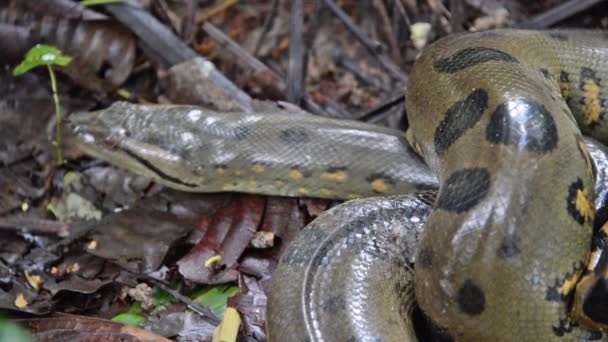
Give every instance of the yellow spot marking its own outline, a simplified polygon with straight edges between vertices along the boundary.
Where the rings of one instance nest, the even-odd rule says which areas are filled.
[[[243,175],[243,171],[241,170],[235,170],[234,173],[235,176],[241,176]]]
[[[285,186],[286,183],[283,181],[277,180],[279,181],[275,181],[275,186],[278,188],[283,188],[281,187]]]
[[[589,197],[587,189],[583,190],[577,190],[576,203],[576,208],[579,213],[588,221],[594,217],[595,213],[595,209],[591,204],[588,198]]]
[[[604,224],[600,230],[602,232],[606,234],[608,234],[608,223],[607,223],[605,224]]]
[[[217,174],[222,175],[224,175],[226,173],[226,169],[222,167],[218,167],[220,168],[216,168],[216,170]]]
[[[294,169],[292,169],[291,171],[290,169],[288,176],[293,179],[296,180],[301,180],[304,176],[302,172],[298,170]]]
[[[30,285],[33,288],[38,292],[40,291],[43,281],[40,275],[33,275],[26,271],[24,274],[27,281]]]
[[[221,190],[224,191],[233,191],[234,189],[234,187],[230,184],[225,184],[221,186]]]
[[[423,157],[424,155],[423,151],[420,144],[416,142],[414,145],[414,147],[415,151],[419,154],[418,155]]]
[[[560,294],[564,296],[566,296],[570,294],[572,290],[574,290],[579,279],[582,274],[582,271],[576,271],[570,278],[566,278],[564,282],[564,283],[560,289]]]
[[[583,109],[586,115],[585,120],[585,124],[588,125],[598,122],[600,119],[601,109],[600,92],[600,88],[596,82],[592,79],[588,79],[584,81],[583,89],[584,93],[584,102]]]
[[[320,190],[319,188],[319,193],[323,196],[334,196],[334,192],[330,190],[325,188],[321,188]]]
[[[257,190],[258,186],[258,182],[254,180],[249,180],[247,184],[247,190],[253,192],[255,192]]]
[[[583,152],[586,164],[590,166],[591,164],[591,162],[589,154],[586,146],[584,142],[582,141],[578,141],[579,147]]]
[[[570,96],[570,87],[568,83],[569,82],[560,82],[559,84],[561,93],[563,98],[567,100]]]
[[[598,249],[595,249],[590,255],[589,260],[587,264],[587,270],[589,271],[593,271],[597,265],[598,262],[602,253],[602,251]]]
[[[321,179],[333,181],[338,182],[345,182],[348,178],[349,177],[347,172],[343,171],[327,172],[328,171],[320,173],[320,177]]]
[[[90,241],[86,248],[90,250],[96,250],[98,247],[99,243],[98,241],[93,239],[93,240]]]
[[[257,164],[253,166],[253,171],[256,173],[264,173],[266,171],[266,167],[262,165]]]
[[[303,195],[306,196],[308,196],[310,193],[308,189],[301,187],[299,189],[298,187],[298,192]]]
[[[579,147],[582,152],[584,156],[585,161],[587,168],[588,173],[591,175],[593,174],[592,162],[591,162],[589,153],[584,142],[582,141],[578,141]]]
[[[360,194],[354,193],[350,193],[352,194],[347,194],[346,197],[348,199],[356,199],[364,197]]]
[[[383,193],[387,192],[389,190],[389,186],[386,182],[385,180],[379,178],[374,180],[370,183],[373,189],[376,191]]]

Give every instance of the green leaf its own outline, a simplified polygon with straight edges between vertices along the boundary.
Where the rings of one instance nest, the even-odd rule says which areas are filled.
[[[18,76],[25,73],[34,68],[41,66],[53,65],[66,66],[71,62],[72,58],[63,54],[60,50],[53,46],[38,44],[30,49],[27,53],[24,59],[13,71],[13,76]]]
[[[156,286],[153,290],[153,297],[154,295],[156,305],[160,306],[168,302],[177,302],[177,299],[174,297],[169,293],[157,287]]]
[[[239,292],[238,286],[222,285],[220,286],[214,286],[204,287],[194,292],[191,296],[192,299],[200,303],[209,307],[218,317],[222,318],[225,313],[227,305],[227,300]]]
[[[112,321],[121,323],[134,326],[140,326],[144,324],[146,320],[147,319],[143,316],[138,314],[132,313],[122,313],[115,316],[111,319]]]
[[[0,319],[0,341],[23,342],[29,342],[33,340],[24,329],[15,323],[4,319]]]
[[[143,310],[141,304],[142,303],[137,302],[132,305],[131,306],[127,312],[133,314],[138,314],[142,312]]]

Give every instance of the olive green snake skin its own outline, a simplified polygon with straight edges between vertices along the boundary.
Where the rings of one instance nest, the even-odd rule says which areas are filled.
[[[333,209],[312,223],[290,247],[276,271],[269,300],[268,324],[271,341],[406,341],[416,339],[410,315],[414,297],[423,312],[454,341],[568,341],[605,340],[603,333],[583,327],[582,322],[596,329],[608,325],[608,312],[597,308],[597,299],[608,292],[605,287],[587,285],[587,275],[603,278],[606,255],[592,248],[595,194],[594,181],[604,163],[591,158],[581,132],[604,143],[608,142],[607,110],[608,38],[600,31],[528,31],[500,30],[447,37],[427,47],[417,60],[407,88],[408,145],[400,132],[366,124],[284,113],[218,113],[191,106],[140,106],[118,103],[105,110],[72,116],[71,125],[80,147],[89,154],[183,191],[237,191],[278,195],[349,199],[379,195],[405,194],[440,187],[431,212],[429,194],[358,200]],[[604,241],[605,231],[596,232],[596,240]]]

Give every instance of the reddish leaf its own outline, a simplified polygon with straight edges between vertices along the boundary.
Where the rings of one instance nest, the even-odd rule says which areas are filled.
[[[196,228],[196,224],[191,217],[208,214],[215,211],[216,206],[223,203],[223,196],[206,195],[172,192],[167,192],[141,201],[135,208],[108,216],[97,226],[89,236],[90,239],[96,241],[96,248],[87,250],[90,253],[112,261],[133,272],[140,273],[148,273],[158,269],[166,254],[175,242],[183,238],[192,230]],[[180,211],[174,210],[173,203],[180,203],[177,207]],[[191,207],[186,209],[188,201]],[[188,209],[194,213],[187,213]]]
[[[236,263],[256,232],[264,211],[265,197],[250,195],[242,195],[230,204],[217,212],[210,221],[206,234],[202,241],[196,246],[183,258],[178,263],[179,271],[185,278],[199,283],[212,284],[224,283],[235,280],[237,274],[235,270]],[[205,267],[206,260],[219,254],[222,259],[209,267]]]

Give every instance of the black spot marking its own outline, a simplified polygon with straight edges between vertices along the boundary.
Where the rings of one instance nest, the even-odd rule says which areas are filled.
[[[215,164],[214,163],[213,168],[217,170],[218,169],[222,169],[226,170],[227,169],[227,165],[225,164]]]
[[[588,335],[583,337],[588,341],[597,341],[602,340],[604,336],[603,332],[599,331],[588,331]]]
[[[427,269],[431,267],[433,263],[433,256],[431,250],[426,247],[424,247],[420,250],[417,261],[417,266],[423,269]]]
[[[372,184],[375,182],[381,181],[387,184],[388,185],[393,186],[396,184],[395,180],[391,177],[385,174],[381,173],[374,173],[367,177],[366,176],[366,181]],[[383,191],[378,191],[380,190],[373,189],[373,192],[377,194],[383,194]]]
[[[608,280],[604,278],[598,278],[597,280],[590,290],[583,303],[583,312],[594,321],[599,322],[604,324],[608,324],[608,310],[606,310],[606,303],[608,303]]]
[[[498,106],[491,116],[488,124],[486,128],[486,138],[490,143],[499,144],[510,145],[533,152],[541,153],[545,153],[549,152],[555,148],[558,142],[558,133],[554,120],[549,112],[541,105],[532,100],[524,99],[516,99],[504,103]]]
[[[571,95],[570,82],[570,78],[568,73],[564,71],[560,72],[559,80],[559,84],[561,93],[563,98],[568,102],[571,100]]]
[[[341,172],[348,171],[348,169],[347,167],[343,167],[339,166],[341,167],[330,167],[326,169],[326,172],[331,173]]]
[[[585,121],[584,123],[588,128],[592,129],[598,126],[601,120],[603,120],[605,115],[606,100],[600,97],[599,90],[601,86],[601,79],[597,76],[595,71],[591,68],[583,67],[581,70],[579,89],[583,92],[583,96],[579,100],[579,104],[582,106],[585,117]]]
[[[577,206],[577,200],[579,195],[579,191],[584,192],[584,187],[582,179],[577,178],[577,180],[570,185],[568,191],[567,204],[567,208],[568,212],[580,225],[584,225],[586,221],[591,220],[591,216],[581,212]],[[589,205],[593,205],[592,203],[588,203]]]
[[[551,73],[545,68],[540,68],[539,70],[544,77],[548,79],[551,79],[552,77]]]
[[[558,302],[570,302],[574,293],[574,288],[570,289],[570,293],[562,293],[562,286],[568,281],[572,282],[574,276],[578,277],[583,269],[585,268],[585,264],[583,262],[579,262],[578,265],[574,264],[571,272],[567,272],[564,277],[560,279],[555,277],[554,281],[554,285],[548,286],[545,296],[545,301]]]
[[[507,235],[503,240],[497,252],[497,256],[504,258],[509,258],[517,255],[521,253],[520,243],[520,239],[517,235],[511,234],[513,235]]]
[[[470,48],[466,48],[459,51],[448,57],[440,59],[433,64],[434,69],[439,72],[448,73],[454,73],[475,65],[488,62],[494,61],[514,63],[519,63],[517,59],[511,55],[505,52],[496,49],[480,47],[474,47]]]
[[[573,332],[575,328],[580,326],[575,322],[568,318],[561,319],[561,317],[558,322],[558,326],[553,326],[553,332],[557,337],[562,337]],[[599,331],[584,330],[585,334],[582,336],[577,336],[576,340],[587,341],[595,341],[603,339],[603,333]],[[576,329],[577,333],[581,333],[581,329]]]
[[[469,210],[480,202],[488,193],[490,185],[490,174],[488,170],[483,168],[470,168],[457,171],[450,175],[441,187],[439,196],[436,202],[436,207],[442,209],[459,213]]]
[[[481,288],[477,285],[470,279],[467,279],[459,290],[458,293],[458,304],[461,311],[466,314],[470,316],[475,316],[481,314],[485,309],[485,296]]]
[[[573,330],[577,325],[576,323],[572,321],[568,318],[563,319],[559,318],[558,326],[553,326],[553,331],[555,335],[561,337],[567,334],[572,332]]]
[[[586,81],[590,80],[594,82],[599,86],[601,82],[600,78],[596,76],[596,72],[592,69],[590,68],[584,67],[582,68],[581,69],[581,77],[579,85],[579,89],[584,91],[585,81]]]
[[[305,144],[309,142],[310,138],[308,134],[304,128],[290,128],[283,130],[280,134],[280,139],[285,142],[289,144]]]
[[[242,140],[246,139],[249,135],[250,129],[249,131],[249,127],[236,127],[233,132],[234,136],[237,140]]]
[[[488,106],[488,94],[486,90],[482,89],[477,89],[470,94],[466,99],[457,102],[450,107],[446,113],[444,118],[438,126],[435,132],[434,142],[436,153],[440,156],[469,129],[470,129],[477,123]]]
[[[548,286],[545,296],[545,300],[548,301],[555,302],[559,302],[563,301],[562,295],[560,294],[559,290],[560,286],[557,280],[556,279],[556,283],[552,286]]]
[[[562,41],[568,41],[569,39],[570,38],[566,35],[562,33],[554,32],[550,33],[548,33],[548,36],[554,39],[556,39]]]
[[[334,296],[327,299],[327,300],[322,303],[322,310],[328,313],[332,314],[336,314],[340,313],[344,311],[346,307],[344,298],[341,296]]]

